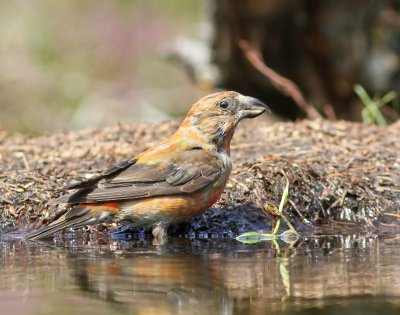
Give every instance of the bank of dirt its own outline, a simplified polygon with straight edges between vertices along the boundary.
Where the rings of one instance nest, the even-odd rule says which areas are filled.
[[[232,145],[233,171],[224,194],[216,205],[202,216],[192,219],[186,229],[172,232],[209,237],[214,235],[230,237],[246,231],[269,230],[275,218],[263,210],[266,204],[278,205],[286,182],[283,173],[287,175],[290,185],[288,202],[283,213],[300,232],[315,233],[323,230],[335,233],[346,233],[357,230],[379,232],[398,230],[400,219],[400,121],[386,128],[341,121],[331,122],[321,120],[292,123],[270,123],[260,118],[246,123],[238,127]],[[63,194],[63,187],[75,179],[93,175],[122,159],[133,156],[174,132],[178,126],[177,121],[153,124],[136,124],[44,135],[39,137],[29,137],[17,134],[12,136],[0,130],[0,230],[4,232],[13,229],[25,230],[49,223],[66,211],[65,205],[51,206],[46,202]]]

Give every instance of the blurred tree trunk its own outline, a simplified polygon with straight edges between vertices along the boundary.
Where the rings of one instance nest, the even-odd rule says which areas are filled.
[[[372,92],[385,93],[391,90],[398,91],[400,78],[400,38],[399,34],[400,26],[400,1],[371,1],[363,0],[339,1],[329,0],[325,1],[307,0],[298,1],[286,0],[230,0],[216,1],[210,0],[208,11],[214,31],[212,39],[213,62],[217,65],[220,71],[219,87],[236,90],[260,97],[268,102],[275,112],[292,119],[305,115],[292,100],[275,89],[267,78],[263,75],[245,58],[243,50],[238,46],[238,41],[243,38],[255,49],[259,51],[268,66],[298,85],[309,102],[324,114],[334,111],[339,118],[358,119],[361,107],[353,91],[354,84],[359,83]],[[388,116],[394,120],[394,112],[389,109]]]

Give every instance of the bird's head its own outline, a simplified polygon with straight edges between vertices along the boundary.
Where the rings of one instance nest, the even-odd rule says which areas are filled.
[[[245,118],[253,118],[258,116],[266,111],[270,111],[267,105],[255,98],[242,95],[234,91],[226,91],[212,94],[202,98],[193,105],[179,129],[179,131],[184,133],[186,137],[193,140],[193,142],[198,141],[217,148],[223,147],[229,151],[229,144],[234,132],[235,128],[240,121]]]

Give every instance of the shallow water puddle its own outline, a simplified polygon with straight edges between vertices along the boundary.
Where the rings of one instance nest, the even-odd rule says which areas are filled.
[[[196,240],[172,239],[165,245],[155,246],[146,241],[99,241],[88,244],[82,241],[71,239],[62,243],[37,243],[18,241],[0,243],[1,263],[0,286],[0,311],[4,314],[187,314],[400,314],[400,237],[352,236],[308,238],[302,239],[292,246],[280,242],[277,248],[271,241],[248,245],[233,240],[209,239]]]

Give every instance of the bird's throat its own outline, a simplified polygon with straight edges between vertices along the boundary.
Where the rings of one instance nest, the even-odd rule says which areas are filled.
[[[176,134],[180,139],[184,139],[188,147],[199,147],[205,150],[210,151],[218,151],[222,148],[229,156],[230,150],[230,144],[233,134],[233,132],[226,133],[222,130],[216,130],[213,132],[208,132],[208,130],[202,130],[194,126],[186,127],[181,126],[178,130]]]

